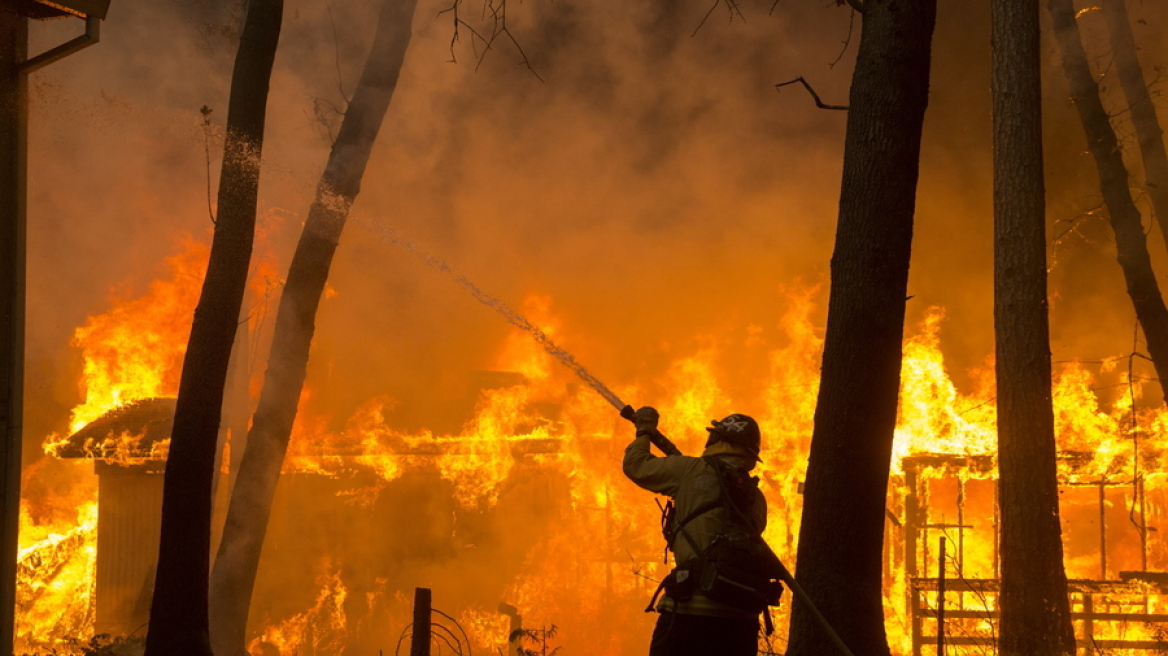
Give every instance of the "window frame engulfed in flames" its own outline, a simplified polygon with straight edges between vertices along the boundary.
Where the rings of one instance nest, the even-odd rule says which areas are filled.
[[[904,458],[902,480],[904,521],[889,512],[889,535],[901,534],[900,544],[890,544],[891,551],[886,554],[889,576],[894,576],[893,559],[902,558],[906,613],[911,632],[912,656],[920,656],[926,646],[935,653],[937,638],[939,574],[929,572],[930,531],[941,530],[950,537],[956,568],[946,568],[948,578],[955,570],[958,578],[945,581],[946,603],[942,621],[980,622],[989,628],[989,635],[945,635],[944,644],[955,647],[984,647],[994,645],[998,612],[994,607],[999,588],[998,527],[996,468],[991,455],[917,454]],[[1100,628],[1121,623],[1168,623],[1168,613],[1151,612],[1150,598],[1168,596],[1168,573],[1148,572],[1148,540],[1147,513],[1143,476],[1112,480],[1105,476],[1092,481],[1060,481],[1060,488],[1098,487],[1100,580],[1072,579],[1067,582],[1072,604],[1072,617],[1079,647],[1091,651],[1101,649],[1164,650],[1167,644],[1163,640],[1095,639]],[[1129,487],[1140,501],[1138,530],[1142,571],[1119,573],[1119,580],[1107,580],[1107,527],[1106,518],[1107,490]],[[965,534],[975,526],[965,520],[965,484],[973,479],[994,480],[993,549],[992,578],[964,578]],[[956,523],[930,522],[929,481],[948,478],[956,481],[958,517]],[[967,594],[972,594],[980,608],[966,603]],[[1060,454],[1061,460],[1073,457],[1069,454]],[[958,608],[951,608],[956,595]],[[932,624],[933,634],[925,631]]]

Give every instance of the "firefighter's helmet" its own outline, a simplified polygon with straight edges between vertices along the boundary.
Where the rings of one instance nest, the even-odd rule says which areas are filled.
[[[705,429],[710,432],[709,444],[722,441],[741,446],[747,450],[756,460],[760,459],[761,434],[758,424],[753,418],[742,414],[732,414],[720,420],[713,421],[712,426]]]

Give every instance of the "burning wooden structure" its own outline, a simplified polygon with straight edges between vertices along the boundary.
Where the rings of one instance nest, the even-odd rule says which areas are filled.
[[[390,448],[371,458],[362,446],[347,440],[312,445],[290,454],[271,521],[265,557],[298,562],[325,562],[340,555],[353,565],[355,551],[365,551],[355,569],[373,574],[336,574],[333,590],[370,594],[394,570],[424,570],[455,561],[501,596],[508,581],[518,575],[523,562],[500,563],[499,551],[521,553],[527,530],[541,533],[570,502],[557,468],[546,464],[564,455],[563,439],[538,432],[526,437],[512,436],[502,446],[520,478],[508,484],[516,492],[492,503],[480,503],[459,490],[440,469],[441,463],[474,456],[478,446],[473,436],[399,438],[391,440]],[[126,405],[101,417],[52,447],[57,458],[94,460],[99,489],[94,632],[115,635],[138,634],[147,622],[158,546],[164,458],[173,418],[174,399],[152,398]],[[263,599],[256,607],[263,624],[297,614],[318,590],[319,578],[310,567],[260,578],[256,597]],[[525,385],[523,376],[512,372],[470,372],[470,396]],[[576,508],[610,532],[618,530],[605,508],[584,503]],[[496,614],[508,627],[507,636],[520,626],[522,608],[496,602]],[[610,585],[627,565],[628,557],[614,548],[612,557],[600,564]],[[554,404],[536,403],[527,407],[529,422],[545,421],[559,411]],[[256,637],[255,650],[282,644],[281,635]],[[426,578],[404,574],[402,588],[428,583]],[[648,579],[638,579],[644,597],[652,591]],[[459,405],[473,411],[474,401]],[[315,653],[332,653],[322,647]]]
[[[890,606],[901,607],[910,630],[912,656],[937,652],[942,643],[950,653],[976,653],[994,644],[999,573],[995,465],[990,455],[914,454],[903,458],[890,501],[886,554]],[[1064,533],[1076,636],[1085,654],[1104,650],[1163,651],[1168,641],[1163,625],[1168,622],[1168,572],[1154,570],[1168,562],[1168,544],[1148,518],[1162,516],[1168,497],[1165,477],[1148,472],[1094,477],[1075,467],[1091,459],[1082,454],[1062,453]],[[432,468],[434,458],[471,447],[463,440],[399,441],[392,456],[413,463],[387,487],[377,489],[385,500],[353,504],[344,489],[353,487],[353,480],[340,481],[323,471],[290,472],[282,494],[282,508],[317,508],[308,514],[278,511],[272,523],[272,542],[284,551],[299,549],[317,554],[341,553],[349,541],[380,543],[386,562],[371,566],[375,570],[392,568],[391,562],[431,562],[467,557],[465,552],[493,539],[491,513],[460,508],[450,485]],[[173,414],[172,399],[148,399],[112,412],[75,433],[57,452],[63,458],[95,458],[100,490],[95,631],[130,634],[146,622],[157,542],[161,487],[161,453]],[[561,439],[548,437],[511,441],[511,456],[530,461],[559,454],[565,449]],[[529,501],[554,514],[552,499],[561,494],[553,472],[543,471],[528,490],[537,492]],[[334,448],[320,458],[360,459],[360,449]],[[604,565],[609,586],[622,565],[615,557]],[[415,527],[407,539],[386,528],[403,525]],[[520,379],[501,375],[479,377],[516,384]],[[332,505],[313,503],[322,498],[337,499]],[[941,541],[946,543],[943,565],[939,562]],[[507,616],[517,616],[516,608],[507,604]],[[607,527],[612,515],[600,507]],[[633,563],[648,570],[653,563]]]
[[[175,400],[170,398],[149,398],[132,403],[110,412],[73,434],[57,450],[57,457],[93,459],[98,481],[98,518],[94,629],[97,634],[132,635],[147,623],[159,542],[165,449],[173,423]]]
[[[903,459],[903,521],[890,521],[891,561],[902,560],[905,604],[911,625],[912,656],[939,652],[939,645],[949,646],[949,653],[979,653],[995,644],[999,583],[997,490],[993,458],[987,455],[916,454]],[[1168,645],[1168,571],[1149,571],[1150,561],[1162,567],[1168,558],[1168,545],[1148,523],[1150,506],[1163,510],[1168,493],[1162,476],[1150,477],[1143,473],[1094,477],[1078,472],[1075,465],[1089,459],[1080,454],[1062,453],[1061,513],[1064,519],[1064,542],[1076,639],[1083,654],[1093,654],[1103,650],[1163,651]]]

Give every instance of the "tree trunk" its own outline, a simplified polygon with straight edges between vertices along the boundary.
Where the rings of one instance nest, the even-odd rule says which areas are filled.
[[[21,466],[23,439],[26,277],[26,244],[28,77],[19,67],[27,58],[28,22],[17,3],[0,3],[0,558],[4,559],[0,572],[0,651],[12,653],[14,638],[21,479]]]
[[[1144,169],[1145,181],[1144,188],[1150,199],[1155,218],[1166,246],[1168,246],[1168,156],[1163,139],[1163,132],[1158,120],[1156,109],[1148,94],[1148,86],[1137,53],[1135,41],[1124,0],[1102,0],[1102,11],[1107,23],[1118,76],[1131,112],[1131,119],[1136,131]]]
[[[159,554],[145,656],[211,656],[208,627],[208,572],[210,567],[211,497],[218,429],[230,354],[235,337],[252,249],[265,116],[270,76],[281,27],[283,0],[250,0],[232,78],[225,147],[218,198],[218,215],[208,267],[185,355],[164,482]]]
[[[351,206],[358,193],[369,155],[394,91],[409,41],[416,0],[385,0],[370,54],[337,136],[292,261],[278,311],[268,367],[228,509],[228,513],[211,578],[211,606],[214,648],[217,656],[233,656],[245,653],[247,616],[275,491],[292,428],[305,376],[317,310],[335,251]]]
[[[797,557],[797,580],[855,654],[889,655],[882,602],[882,551],[887,483],[898,400],[904,318],[923,117],[927,105],[931,44],[936,8],[935,0],[865,0],[859,52],[851,90],[836,243],[831,265],[831,286],[821,379],[810,452]],[[794,603],[788,656],[819,656],[835,649],[804,607]]]
[[[1168,313],[1152,268],[1140,214],[1134,203],[1128,185],[1128,175],[1113,127],[1101,101],[1097,84],[1089,67],[1077,24],[1072,0],[1047,0],[1055,35],[1062,53],[1062,61],[1072,100],[1077,108],[1097,167],[1101,189],[1116,239],[1117,256],[1138,321],[1144,333],[1149,353],[1161,384],[1162,396],[1168,379]]]
[[[1042,141],[1039,0],[992,0],[992,67],[995,243],[994,281],[1001,550],[1000,636],[999,653],[1003,656],[1073,656],[1075,648],[1062,550],[1052,397],[1047,294],[1046,234]]]

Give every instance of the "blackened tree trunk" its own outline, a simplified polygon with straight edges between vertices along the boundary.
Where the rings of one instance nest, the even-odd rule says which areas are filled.
[[[146,656],[211,656],[208,623],[208,588],[213,478],[219,422],[230,355],[237,328],[253,244],[261,153],[270,76],[281,29],[283,0],[250,0],[232,76],[225,147],[218,196],[218,214],[208,267],[185,355],[164,482],[159,558],[146,645]]]
[[[1137,53],[1136,45],[1124,0],[1102,0],[1102,11],[1107,23],[1117,73],[1130,109],[1132,123],[1136,131],[1144,170],[1144,189],[1150,199],[1155,218],[1166,245],[1168,245],[1168,158],[1156,109],[1149,96],[1148,87]]]
[[[416,0],[385,0],[369,57],[334,144],[290,267],[278,311],[268,367],[229,505],[227,517],[211,577],[211,603],[213,642],[217,656],[234,656],[244,653],[247,617],[274,494],[288,444],[305,376],[317,309],[349,210],[357,195],[371,150],[395,89],[410,37]]]
[[[1132,198],[1128,184],[1128,174],[1114,130],[1100,98],[1098,86],[1091,72],[1081,39],[1072,0],[1048,0],[1048,9],[1052,17],[1053,29],[1061,51],[1064,71],[1069,84],[1071,97],[1079,113],[1097,168],[1101,189],[1116,239],[1117,256],[1137,318],[1145,336],[1148,350],[1161,385],[1162,396],[1168,376],[1168,313],[1152,268],[1140,213]]]
[[[1062,549],[1052,397],[1048,314],[1045,209],[1042,144],[1039,0],[992,0],[992,75],[994,162],[995,272],[994,281],[1001,549],[1000,639],[999,653],[1005,656],[1073,656],[1075,651]]]
[[[28,101],[28,76],[19,67],[27,58],[28,20],[17,3],[0,3],[0,343],[0,556],[5,562],[0,568],[0,651],[12,653],[14,638],[21,481],[21,451],[23,442],[26,248],[26,180]]]
[[[850,96],[837,234],[831,265],[831,286],[821,379],[810,451],[797,556],[797,579],[855,654],[889,655],[882,602],[882,553],[886,492],[899,389],[903,331],[923,118],[927,103],[935,0],[866,0],[863,4],[861,41]],[[803,605],[794,602],[788,656],[817,656],[834,653],[834,648]]]

